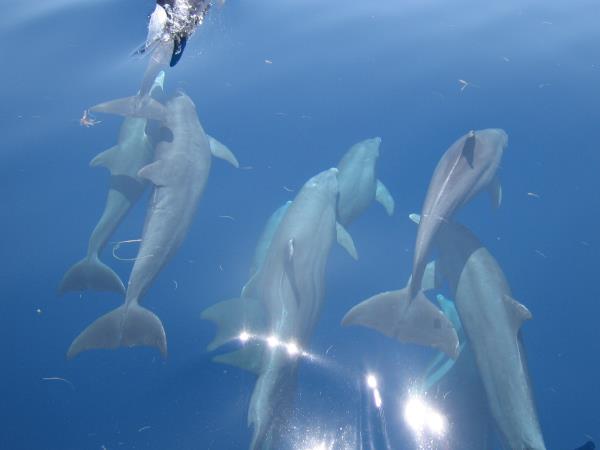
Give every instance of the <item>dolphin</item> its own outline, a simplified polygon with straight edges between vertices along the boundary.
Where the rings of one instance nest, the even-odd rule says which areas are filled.
[[[99,259],[99,254],[115,230],[144,191],[147,183],[137,175],[139,170],[153,160],[154,144],[152,137],[148,135],[149,127],[147,119],[126,117],[121,127],[117,145],[99,154],[90,162],[90,166],[95,167],[103,166],[111,172],[110,186],[104,211],[90,237],[86,257],[70,268],[64,276],[59,287],[59,293],[89,289],[101,291],[112,291],[125,294],[125,288],[119,276]],[[157,95],[158,91],[162,92],[164,81],[164,72],[161,72],[155,79],[151,95]]]
[[[285,212],[269,243],[266,255],[251,284],[245,287],[243,297],[221,302],[205,310],[202,314],[203,319],[213,321],[217,326],[217,335],[208,346],[208,350],[213,350],[237,338],[243,330],[256,338],[246,343],[240,350],[215,356],[214,361],[235,366],[255,373],[258,377],[249,406],[248,423],[254,428],[251,449],[278,448],[273,442],[276,437],[278,425],[284,420],[292,402],[298,362],[297,358],[308,343],[324,302],[325,288],[325,269],[330,250],[340,228],[336,221],[336,201],[338,194],[337,168],[332,168],[321,173],[308,180]]]
[[[413,262],[412,275],[406,288],[382,293],[365,300],[347,313],[343,320],[343,324],[358,324],[372,328],[401,341],[416,342],[430,345],[453,357],[458,355],[458,340],[456,334],[449,331],[446,326],[450,324],[447,319],[437,316],[433,323],[423,322],[424,317],[431,318],[436,317],[433,306],[422,292],[422,282],[426,266],[426,258],[430,252],[432,243],[441,224],[451,219],[455,212],[483,189],[490,189],[496,206],[501,203],[501,189],[496,174],[505,147],[508,141],[507,133],[500,129],[488,129],[477,131],[471,131],[456,141],[444,154],[438,164],[432,177],[422,210],[422,220],[418,229]],[[444,324],[441,329],[442,333],[430,333],[428,338],[425,330]],[[429,311],[425,317],[419,313],[425,310]]]
[[[514,299],[503,271],[493,256],[466,227],[454,222],[444,222],[438,229],[435,240],[440,254],[434,267],[449,284],[464,331],[474,355],[491,414],[503,442],[507,448],[519,450],[546,450],[535,407],[520,330],[524,321],[531,319],[531,314],[526,307]],[[417,215],[410,215],[417,224],[421,218]]]
[[[433,174],[421,212],[422,219],[418,228],[413,261],[412,277],[409,286],[409,295],[413,298],[419,290],[427,258],[437,231],[442,223],[449,221],[458,210],[484,189],[490,190],[494,205],[499,208],[501,201],[501,188],[496,172],[500,164],[503,153],[509,140],[506,132],[500,129],[486,129],[477,131],[471,131],[457,140],[443,155]]]
[[[340,192],[337,209],[338,219],[342,225],[347,226],[366,210],[375,199],[384,206],[388,215],[392,215],[394,210],[394,200],[385,186],[376,176],[375,168],[379,154],[379,149],[381,142],[381,137],[376,137],[354,144],[341,159],[338,165],[339,172],[338,176]]]
[[[435,357],[427,369],[423,380],[422,387],[427,397],[446,417],[451,418],[448,436],[450,448],[465,450],[491,450],[493,446],[493,424],[489,410],[485,393],[480,377],[473,352],[467,340],[454,303],[439,293],[436,299],[442,310],[453,324],[458,333],[461,345],[460,354],[455,362],[442,353]]]
[[[210,170],[212,156],[223,158],[238,168],[238,163],[233,154],[223,145],[206,135],[198,119],[194,103],[187,95],[180,93],[163,105],[149,98],[150,116],[160,112],[163,126],[168,130],[168,139],[157,143],[154,161],[140,170],[138,176],[149,181],[155,186],[146,217],[139,251],[129,280],[125,301],[123,305],[99,318],[85,329],[73,342],[68,351],[68,357],[72,357],[85,350],[99,348],[131,347],[140,345],[157,347],[165,357],[167,350],[165,331],[160,320],[155,314],[138,304],[158,274],[171,258],[182,243],[188,231],[206,184]],[[137,101],[136,96],[103,104],[91,109],[96,111],[109,112],[122,115],[131,110],[127,103]]]

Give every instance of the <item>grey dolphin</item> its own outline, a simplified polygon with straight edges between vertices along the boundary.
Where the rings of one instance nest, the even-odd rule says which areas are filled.
[[[70,268],[64,276],[59,287],[59,293],[88,289],[102,291],[113,291],[125,294],[125,288],[119,276],[99,259],[99,254],[115,230],[131,208],[137,201],[146,187],[146,183],[138,174],[139,170],[153,160],[154,144],[147,133],[148,123],[146,118],[126,117],[121,127],[117,145],[97,155],[89,164],[93,167],[103,166],[108,169],[111,175],[109,190],[104,211],[89,239],[86,257]],[[155,96],[158,90],[162,92],[164,81],[164,72],[161,72],[155,79],[151,94]]]
[[[85,350],[96,348],[114,348],[122,346],[155,346],[165,356],[167,350],[166,337],[161,321],[155,314],[138,304],[160,271],[171,258],[184,240],[207,182],[213,155],[227,160],[237,167],[237,160],[226,147],[207,137],[198,119],[194,103],[187,95],[179,94],[168,101],[165,106],[153,101],[151,114],[161,111],[164,126],[171,132],[171,139],[157,143],[154,162],[139,170],[139,176],[150,181],[155,186],[145,221],[141,245],[129,281],[124,305],[102,316],[86,328],[73,342],[67,356],[72,357]],[[102,105],[102,111],[121,114],[131,110],[125,103],[138,101],[137,97],[119,100]]]
[[[454,213],[484,189],[490,189],[495,206],[499,206],[501,201],[501,189],[496,173],[508,140],[507,134],[502,129],[485,129],[468,133],[457,140],[445,153],[437,165],[431,180],[421,213],[422,220],[418,228],[413,261],[412,277],[409,286],[409,294],[413,298],[419,290],[428,255],[437,231],[442,223],[451,219]]]
[[[347,151],[338,164],[339,172],[338,176],[340,192],[337,209],[339,222],[345,226],[353,221],[368,208],[375,199],[384,206],[388,215],[392,215],[394,210],[394,200],[385,186],[376,177],[375,170],[382,138],[376,137],[355,144]]]
[[[448,418],[450,423],[447,437],[450,447],[463,450],[491,450],[493,446],[493,424],[489,410],[485,393],[472,349],[467,341],[454,303],[438,293],[437,300],[445,314],[452,322],[459,335],[461,346],[460,354],[455,362],[441,353],[432,362],[426,371],[422,387],[428,399]]]
[[[267,254],[250,287],[245,288],[243,298],[229,300],[216,304],[203,312],[202,317],[216,323],[218,327],[216,338],[209,344],[208,349],[212,350],[237,337],[242,330],[260,338],[255,341],[250,341],[240,350],[216,356],[213,360],[239,367],[257,374],[258,378],[251,399],[247,422],[255,428],[250,449],[268,448],[272,445],[277,424],[284,419],[292,397],[297,368],[296,347],[301,350],[307,344],[317,320],[324,300],[325,284],[325,268],[329,253],[339,228],[336,224],[336,200],[338,193],[337,169],[329,169],[310,179],[303,187],[285,213],[268,247]],[[270,336],[269,345],[265,345],[265,338]]]
[[[343,320],[343,324],[357,324],[376,329],[382,333],[402,341],[419,343],[435,347],[453,357],[458,355],[458,339],[455,331],[451,332],[446,328],[452,324],[440,313],[436,316],[435,308],[422,292],[422,282],[426,266],[426,258],[430,251],[432,243],[441,224],[451,219],[454,213],[484,188],[492,189],[496,206],[500,204],[501,198],[500,185],[496,177],[496,172],[508,139],[506,133],[499,129],[487,129],[479,131],[472,131],[459,139],[446,151],[437,166],[432,177],[423,207],[423,219],[418,228],[413,264],[412,274],[407,288],[382,293],[360,303],[347,313]],[[432,327],[436,329],[435,333],[431,331]]]
[[[435,267],[449,283],[464,330],[473,352],[486,395],[491,414],[503,440],[508,448],[520,450],[545,450],[545,446],[534,403],[525,354],[520,335],[520,328],[524,321],[530,319],[531,315],[527,308],[512,298],[511,290],[500,266],[492,255],[466,227],[453,222],[444,222],[438,231],[435,242],[440,252]],[[419,221],[418,215],[412,215],[413,220]]]

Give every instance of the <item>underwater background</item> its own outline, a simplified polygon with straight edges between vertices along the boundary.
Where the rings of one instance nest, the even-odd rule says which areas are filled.
[[[375,448],[416,449],[415,441],[402,416],[402,401],[435,352],[412,345],[403,345],[365,328],[341,327],[340,320],[350,307],[377,292],[403,287],[410,273],[416,228],[407,215],[420,210],[433,169],[448,146],[468,130],[492,127],[507,130],[509,141],[499,173],[503,186],[503,206],[494,211],[486,195],[480,195],[456,217],[469,225],[500,262],[516,297],[534,316],[522,327],[541,425],[548,449],[572,449],[590,437],[600,439],[599,259],[600,255],[600,150],[597,131],[600,123],[600,6],[597,1],[401,1],[231,0],[214,9],[191,39],[182,60],[166,74],[166,91],[184,90],[195,102],[203,127],[233,150],[245,170],[236,170],[216,159],[195,220],[183,245],[155,281],[143,302],[163,319],[169,342],[169,357],[164,361],[154,349],[142,348],[87,352],[68,362],[65,355],[73,338],[92,320],[123,302],[120,295],[107,293],[57,294],[57,287],[65,271],[85,253],[88,238],[104,207],[109,172],[87,166],[93,156],[114,145],[122,118],[103,115],[99,125],[87,129],[78,124],[83,110],[96,103],[136,93],[147,61],[129,55],[144,39],[153,0],[26,0],[4,3],[0,24],[0,127],[2,139],[0,172],[2,251],[0,270],[3,367],[0,388],[0,449],[103,449],[242,449],[248,447],[247,408],[255,377],[237,369],[213,363],[205,349],[214,334],[214,325],[199,318],[203,308],[237,295],[246,279],[257,239],[269,215],[315,174],[336,164],[351,144],[376,135],[383,138],[377,173],[397,202],[392,218],[376,204],[348,228],[361,255],[357,263],[335,246],[328,262],[326,301],[309,349],[323,364],[301,363],[297,398],[297,433],[290,435],[291,448],[307,449],[321,441],[336,441],[334,448],[357,448],[351,439],[365,420],[375,424],[369,432]],[[385,414],[366,419],[358,388],[366,371],[379,374]],[[148,197],[147,193],[117,230],[110,242],[140,238]],[[112,258],[109,244],[102,257],[126,281],[133,263]],[[136,245],[120,247],[119,255],[135,257]]]

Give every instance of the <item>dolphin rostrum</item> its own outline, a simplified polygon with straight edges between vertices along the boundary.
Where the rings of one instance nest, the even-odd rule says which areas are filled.
[[[140,248],[129,281],[124,305],[99,318],[85,329],[73,342],[67,356],[72,357],[85,350],[96,348],[108,348],[140,346],[156,346],[164,356],[167,351],[166,337],[161,321],[155,314],[138,304],[160,271],[180,246],[186,235],[205,187],[211,165],[211,156],[221,157],[237,167],[237,160],[226,147],[206,135],[198,119],[194,103],[186,94],[178,94],[163,105],[150,98],[148,116],[160,115],[163,125],[169,132],[168,139],[157,143],[154,162],[139,170],[139,176],[150,181],[155,186],[146,217]],[[130,102],[138,102],[137,96],[99,105],[92,110],[124,115],[131,111]],[[141,115],[146,111],[142,108],[136,111]]]
[[[238,337],[242,331],[256,338],[249,341],[239,350],[215,356],[215,361],[239,367],[257,374],[258,378],[251,399],[247,422],[255,428],[250,449],[280,448],[272,444],[277,438],[277,425],[286,418],[285,413],[292,400],[297,368],[297,358],[303,353],[302,348],[307,344],[317,320],[324,300],[325,286],[325,267],[331,247],[341,226],[336,224],[336,201],[338,193],[337,169],[333,168],[320,173],[306,182],[292,203],[288,206],[269,244],[264,260],[251,280],[244,288],[243,297],[221,302],[204,311],[202,317],[218,324],[217,335],[207,348],[213,350]]]
[[[375,199],[384,206],[388,215],[392,215],[394,210],[394,200],[385,186],[376,178],[375,168],[379,154],[379,149],[382,138],[376,137],[357,143],[350,148],[342,158],[337,166],[339,170],[338,178],[340,191],[337,210],[339,222],[345,226],[349,224],[365,211]]]
[[[152,161],[154,149],[153,137],[148,135],[148,121],[144,118],[125,117],[121,127],[117,145],[97,155],[89,164],[93,167],[104,166],[111,172],[110,186],[104,211],[89,240],[87,256],[70,268],[61,281],[59,293],[81,290],[113,291],[125,294],[125,288],[119,276],[99,259],[99,254],[114,231],[144,191],[147,182],[137,175],[139,170]],[[161,72],[156,79],[151,94],[153,95],[158,91],[162,92],[165,72]]]
[[[531,319],[531,314],[526,307],[513,299],[511,291],[502,269],[491,254],[467,228],[454,222],[445,222],[439,227],[435,241],[440,253],[434,268],[448,281],[469,345],[472,349],[487,399],[490,412],[503,441],[507,448],[522,450],[546,450],[535,407],[520,330],[524,321]],[[411,215],[415,222],[419,222],[419,216]]]

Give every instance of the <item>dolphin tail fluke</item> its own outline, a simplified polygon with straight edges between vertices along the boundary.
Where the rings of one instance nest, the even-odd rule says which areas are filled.
[[[160,319],[153,313],[147,309],[140,306],[136,303],[122,305],[122,306],[102,316],[86,328],[73,342],[68,350],[67,357],[72,358],[84,351],[92,349],[112,349],[120,347],[149,346],[157,348],[165,358],[167,353],[166,335]]]
[[[346,314],[342,321],[342,325],[359,325],[374,329],[401,342],[408,342],[436,348],[454,359],[458,356],[459,343],[456,331],[449,320],[425,296],[421,290],[412,300],[408,288],[386,292],[374,296],[357,305]]]
[[[201,315],[202,319],[214,322],[217,326],[217,334],[213,340],[206,348],[210,351],[214,350],[228,342],[232,341],[240,336],[243,331],[250,336],[263,332],[264,328],[264,317],[266,317],[262,303],[260,301],[250,298],[235,298],[220,302],[204,310]]]
[[[117,274],[112,269],[95,257],[83,259],[74,265],[67,271],[62,280],[59,287],[59,293],[63,293],[77,291],[91,290],[105,292],[107,291],[125,294],[125,288],[123,283]]]
[[[149,96],[135,96],[118,99],[98,104],[88,109],[93,112],[98,112],[117,115],[127,117],[133,117],[149,119],[164,122],[166,117],[166,108],[160,103]],[[154,82],[154,77],[152,81]]]
[[[591,441],[586,442],[583,446],[577,448],[574,450],[595,450],[596,448],[596,447],[593,441],[589,440]]]

